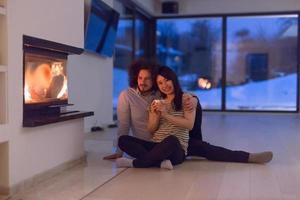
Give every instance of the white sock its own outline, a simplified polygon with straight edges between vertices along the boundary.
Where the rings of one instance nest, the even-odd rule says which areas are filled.
[[[160,167],[161,168],[172,170],[173,168],[173,166],[170,160],[165,160],[161,162]]]
[[[273,157],[273,153],[270,151],[265,151],[267,152],[251,153],[250,153],[249,157],[248,162],[253,163],[259,163],[261,164],[266,163],[271,161]]]
[[[122,157],[121,158],[117,158],[116,161],[116,163],[117,167],[121,168],[126,167],[133,167],[133,160],[128,158]]]

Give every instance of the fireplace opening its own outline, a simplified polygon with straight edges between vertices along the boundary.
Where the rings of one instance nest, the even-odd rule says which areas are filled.
[[[68,86],[67,65],[68,55],[73,54],[82,54],[83,49],[59,43],[24,35],[23,38],[23,127],[32,127],[73,119],[85,117],[93,115],[93,112],[71,111],[66,111],[66,106],[73,105],[68,103]]]
[[[66,60],[49,56],[39,55],[25,52],[24,77],[24,98],[25,104],[48,104],[52,103],[57,104],[60,100],[62,104],[63,103],[67,103],[68,97],[68,84],[66,69]]]

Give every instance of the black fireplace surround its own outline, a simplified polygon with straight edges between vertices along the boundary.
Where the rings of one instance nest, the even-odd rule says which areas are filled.
[[[94,112],[70,111],[66,111],[66,106],[73,105],[68,103],[67,82],[67,77],[66,68],[68,55],[75,54],[82,54],[83,49],[71,46],[50,41],[29,36],[23,35],[23,127],[34,127],[68,120],[86,117],[94,115]]]

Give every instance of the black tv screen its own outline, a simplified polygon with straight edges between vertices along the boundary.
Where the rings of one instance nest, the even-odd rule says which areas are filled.
[[[88,10],[88,18],[86,23],[86,27],[84,47],[86,50],[90,51],[106,56],[111,57],[113,54],[114,46],[116,38],[116,34],[119,17],[119,13],[100,0],[92,0]]]

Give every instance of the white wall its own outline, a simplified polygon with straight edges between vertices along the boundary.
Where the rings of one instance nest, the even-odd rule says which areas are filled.
[[[69,56],[69,63],[68,74],[69,78],[69,102],[74,104],[74,106],[70,106],[70,110],[77,110],[94,111],[95,115],[91,117],[85,118],[85,132],[89,131],[91,127],[96,125],[99,126],[107,125],[112,123],[112,68],[113,64],[112,62],[112,58],[106,58],[96,55],[88,53],[84,53],[83,55],[77,56]]]
[[[74,120],[33,128],[22,128],[22,114],[23,108],[22,93],[23,95],[22,82],[23,61],[22,52],[22,35],[24,34],[58,42],[78,47],[83,47],[83,14],[84,9],[82,0],[28,0],[24,1],[16,0],[9,0],[8,3],[8,101],[9,102],[8,113],[9,118],[7,126],[7,131],[9,135],[9,181],[11,186],[35,175],[57,166],[63,163],[80,157],[84,155],[83,140],[83,119]]]
[[[155,14],[155,11],[157,3],[160,3],[156,0],[133,0],[134,2],[144,9],[151,14]]]
[[[266,1],[258,0],[176,0],[179,4],[179,15],[205,14],[209,14],[230,13],[255,12],[279,11],[283,11],[300,10],[300,0],[264,0]],[[156,11],[156,15],[161,15],[160,7]]]
[[[95,115],[91,117],[85,118],[84,128],[85,132],[88,132],[92,126],[101,126],[113,123],[112,116],[112,93],[113,89],[112,84],[113,59],[108,57],[102,57],[98,55],[90,53],[85,53],[78,56],[70,56],[69,61],[68,67],[69,83],[69,102],[75,105],[70,107],[71,111],[75,109],[87,111],[94,111]],[[113,0],[102,0],[107,4],[113,8]]]

